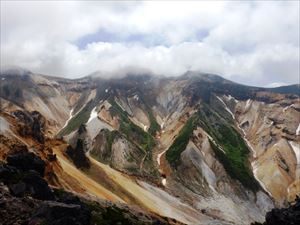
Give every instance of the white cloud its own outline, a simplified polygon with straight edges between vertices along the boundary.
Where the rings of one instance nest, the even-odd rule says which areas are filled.
[[[298,83],[299,69],[299,2],[221,2],[217,1],[183,2],[80,2],[42,2],[34,1],[6,2],[1,0],[1,65],[18,65],[37,72],[68,77],[84,76],[97,70],[116,72],[131,68],[144,68],[159,74],[172,75],[179,75],[190,69],[220,74],[230,79],[251,85],[266,85],[270,83]],[[143,40],[111,42],[103,42],[96,39],[82,50],[74,43],[90,34],[97,33],[100,29],[120,37],[129,37],[134,34],[162,41],[151,47]]]

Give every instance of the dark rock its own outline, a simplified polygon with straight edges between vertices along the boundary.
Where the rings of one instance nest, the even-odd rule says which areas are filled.
[[[66,150],[67,155],[71,158],[76,167],[81,168],[88,168],[90,167],[90,163],[88,159],[85,154],[84,149],[84,143],[82,139],[78,139],[75,148],[71,148],[73,147],[69,145]]]
[[[296,225],[300,224],[300,199],[297,195],[295,202],[290,204],[290,206],[286,208],[275,208],[266,214],[266,222],[262,224],[265,225]],[[259,225],[259,223],[255,222],[256,223],[252,223],[252,225]]]
[[[26,189],[26,184],[24,182],[20,182],[16,184],[13,184],[9,185],[9,188],[12,194],[13,195],[17,197],[21,197],[25,195]]]
[[[45,169],[45,162],[33,153],[21,152],[7,157],[7,165],[0,165],[0,179],[4,184],[8,185],[10,191],[12,195],[19,197],[23,197],[29,195],[36,199],[45,200],[54,200],[54,195],[48,184],[41,176],[43,176]]]
[[[9,155],[6,160],[7,160],[7,164],[10,166],[16,167],[18,169],[22,171],[26,171],[33,170],[37,172],[42,176],[44,176],[45,168],[45,162],[39,157],[33,153],[23,152],[12,155]]]
[[[26,189],[32,197],[42,200],[52,200],[54,199],[54,195],[48,184],[37,172],[33,171],[29,171],[24,177],[22,180],[26,185]]]
[[[57,154],[48,154],[47,157],[48,160],[52,162],[57,160],[56,155]]]
[[[28,224],[28,220],[32,214],[32,213],[38,206],[38,201],[31,198],[26,198],[28,197],[23,198],[15,197],[11,195],[6,186],[5,186],[0,183],[0,224],[7,225],[26,225]]]
[[[85,124],[81,124],[79,127],[78,132],[79,135],[85,133],[87,131],[86,128]]]
[[[17,182],[20,178],[20,173],[18,169],[14,167],[7,165],[0,165],[0,181],[4,182],[5,184]]]
[[[19,110],[18,110],[16,111],[15,111],[12,113],[19,121],[24,123],[27,124],[32,123],[33,121],[33,120],[28,112]]]
[[[59,202],[47,201],[42,203],[40,207],[34,214],[31,219],[31,221],[35,221],[35,220],[39,219],[43,221],[47,221],[47,225],[66,225],[70,224],[75,225],[86,225],[90,224],[90,212],[83,212],[80,205],[70,204],[61,203]]]
[[[41,143],[44,143],[44,130],[46,122],[45,118],[38,112],[36,111],[31,112],[18,110],[13,112],[13,115],[24,125],[20,127],[19,132],[22,136],[31,136],[36,140]]]
[[[82,205],[81,201],[80,201],[79,197],[69,192],[65,191],[62,189],[53,189],[54,193],[55,196],[57,201],[60,202],[67,204],[73,204]]]

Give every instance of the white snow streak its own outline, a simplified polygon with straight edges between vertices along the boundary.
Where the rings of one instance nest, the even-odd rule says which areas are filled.
[[[300,144],[298,143],[292,142],[294,141],[289,141],[289,143],[291,146],[296,156],[297,164],[298,165],[300,165]]]
[[[68,124],[71,119],[72,119],[74,115],[72,115],[73,113],[73,109],[71,109],[69,115],[69,117],[62,128],[61,129],[61,130],[65,128]]]
[[[233,119],[235,119],[235,117],[233,113],[231,111],[227,106],[225,103],[220,97],[216,96],[218,99],[224,106],[227,112],[228,111],[229,112]]]
[[[290,108],[295,106],[294,105],[293,103],[292,105],[288,106],[287,105],[284,109],[283,107],[283,112],[284,112]]]
[[[252,101],[250,100],[252,99],[248,99],[246,103],[245,110],[248,110],[250,106]]]
[[[218,145],[215,141],[208,133],[204,131],[207,136],[211,142],[212,141],[225,155],[227,153],[223,150],[225,149],[220,148],[222,147]]]
[[[95,106],[91,112],[90,116],[87,122],[88,123],[94,119],[95,118],[97,118],[98,112],[97,113],[96,108]]]
[[[296,135],[300,135],[300,122],[296,131]]]
[[[139,100],[139,96],[138,95],[134,95],[134,98],[137,102]]]
[[[164,151],[158,154],[157,159],[158,165],[160,165],[160,160],[161,156],[169,149],[165,149]]]
[[[143,125],[143,128],[145,132],[147,132],[147,128],[149,128],[145,125]]]
[[[235,102],[236,103],[238,103],[238,100],[237,100],[233,97],[230,95],[224,97],[229,101],[233,99]]]

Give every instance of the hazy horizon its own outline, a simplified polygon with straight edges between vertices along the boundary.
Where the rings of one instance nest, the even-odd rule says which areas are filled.
[[[224,78],[248,85],[269,87],[299,83],[300,63],[299,50],[299,1],[279,1],[257,2],[244,1],[226,2],[221,1],[181,2],[112,2],[74,1],[60,2],[54,1],[48,2],[26,1],[1,1],[1,67],[14,66],[25,68],[36,73],[69,78],[79,78],[98,71],[110,76],[132,69],[145,70],[155,74],[161,74],[169,76],[178,76],[189,70],[220,75]]]

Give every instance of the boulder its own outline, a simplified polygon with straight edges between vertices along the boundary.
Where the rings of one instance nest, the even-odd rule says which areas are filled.
[[[54,199],[54,195],[51,189],[48,185],[48,183],[35,171],[28,171],[30,172],[26,173],[22,180],[26,185],[26,191],[33,197],[37,199],[44,200],[52,200]]]
[[[266,215],[266,220],[265,225],[293,225],[300,224],[300,199],[298,196],[294,204],[290,205],[288,208],[284,208],[278,209],[277,208],[273,209],[269,212]]]
[[[23,152],[15,154],[12,155],[9,155],[6,160],[8,165],[16,168],[23,172],[31,170],[33,170],[37,172],[42,176],[44,176],[45,168],[45,162],[39,157],[33,153]]]
[[[48,225],[65,225],[69,224],[76,225],[89,225],[90,223],[90,212],[82,211],[80,205],[72,204],[67,204],[59,202],[49,201],[44,201],[40,206],[34,214],[31,219],[31,224],[33,220],[34,221],[43,221],[47,222]]]
[[[69,145],[66,150],[67,155],[71,158],[76,167],[81,169],[86,168],[90,168],[90,164],[89,160],[86,156],[84,150],[84,142],[82,139],[78,139],[75,148],[71,148],[73,147]]]

